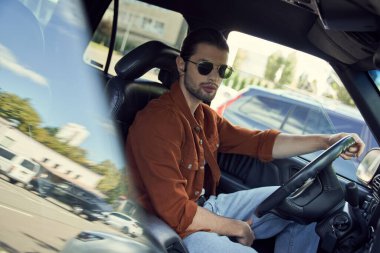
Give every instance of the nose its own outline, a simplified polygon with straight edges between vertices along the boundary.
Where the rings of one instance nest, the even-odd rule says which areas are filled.
[[[221,81],[221,79],[219,75],[219,66],[216,66],[214,65],[212,70],[208,76],[209,76],[209,80],[219,84]]]

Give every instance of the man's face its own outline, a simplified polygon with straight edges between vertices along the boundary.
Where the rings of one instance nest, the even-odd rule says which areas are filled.
[[[219,75],[218,71],[218,67],[222,64],[226,64],[228,57],[228,52],[211,45],[203,43],[196,45],[195,54],[189,58],[190,61],[185,62],[186,66],[186,70],[184,73],[184,82],[186,90],[195,98],[204,102],[209,103],[215,96],[220,84],[222,79]],[[214,67],[211,72],[206,75],[200,74],[198,70],[197,63],[202,61],[207,61],[213,63]]]

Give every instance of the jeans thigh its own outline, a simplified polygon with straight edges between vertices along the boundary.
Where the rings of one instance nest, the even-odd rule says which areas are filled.
[[[209,232],[201,232],[203,231],[191,234],[183,239],[183,241],[189,253],[208,253],[212,252],[223,253],[258,253],[253,248],[243,245],[239,243],[233,242],[226,236],[221,236],[215,233]]]
[[[207,202],[203,206],[208,209],[212,212],[225,217],[242,220],[247,220],[252,218],[257,206],[266,198],[276,190],[279,186],[271,186],[267,187],[262,187],[253,189],[245,190],[240,191],[228,194],[220,194],[217,196],[211,196]]]

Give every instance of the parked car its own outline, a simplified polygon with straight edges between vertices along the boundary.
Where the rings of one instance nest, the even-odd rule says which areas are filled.
[[[329,134],[342,132],[353,133],[357,133],[366,144],[365,152],[379,146],[375,138],[362,117],[355,107],[351,107],[331,99],[323,98],[321,102],[317,100],[295,92],[286,90],[274,90],[258,87],[249,87],[238,94],[215,109],[216,111],[227,119],[233,124],[250,129],[277,129],[285,133],[298,134]],[[336,171],[341,175],[359,182],[355,176],[356,170],[361,158],[356,158],[352,160],[345,160],[338,158],[334,163]],[[304,155],[305,159],[312,160],[322,152],[314,152],[316,153]]]
[[[126,126],[132,122],[136,111],[144,107],[149,100],[168,90],[176,74],[175,59],[184,37],[187,33],[200,27],[212,27],[221,31],[228,39],[231,49],[229,63],[235,70],[234,74],[224,85],[234,87],[248,83],[275,85],[286,84],[313,91],[324,88],[329,77],[340,93],[344,89],[357,108],[376,140],[380,140],[380,89],[379,36],[380,2],[367,0],[333,1],[326,0],[294,1],[264,0],[209,1],[105,0],[57,0],[0,0],[0,144],[22,154],[29,154],[56,176],[93,188],[99,187],[111,200],[130,193],[132,185],[123,181],[130,176],[124,148]],[[186,252],[181,238],[162,222],[158,224],[150,219],[139,219],[150,239],[140,243],[139,237],[114,237],[109,231],[80,233],[92,230],[94,225],[106,226],[81,220],[21,189],[1,181],[0,210],[5,219],[1,219],[0,247],[9,252],[43,252],[49,250],[80,253],[85,252]],[[376,170],[375,174],[357,186],[358,194],[347,194],[353,208],[348,211],[332,208],[325,219],[317,221],[320,229],[320,252],[353,252],[380,253],[380,213],[378,180],[380,171]],[[267,185],[282,185],[312,160],[304,157],[280,158],[264,165],[237,154],[224,157],[220,154],[221,177],[218,192],[225,193]],[[337,170],[337,178],[341,186],[350,190],[357,175],[346,175]],[[273,238],[267,241],[257,240],[253,246],[261,253],[273,252]],[[160,42],[168,47],[140,52],[135,48],[148,42]],[[307,62],[301,52],[314,56],[319,61]],[[63,199],[70,199],[63,188],[55,188]],[[263,122],[273,120],[272,111],[262,117]],[[118,80],[119,89],[110,90],[110,84]],[[358,205],[353,205],[350,196],[357,196]],[[292,70],[304,66],[308,73]],[[333,203],[331,198],[326,198],[323,203],[329,205]],[[332,189],[327,186],[321,184],[319,189]],[[279,45],[286,46],[278,54]],[[114,68],[118,61],[122,68]],[[317,205],[316,211],[323,207]],[[330,67],[321,69],[322,65]]]
[[[104,220],[104,214],[112,211],[112,206],[107,203],[102,199],[94,194],[87,191],[77,186],[70,183],[57,183],[49,192],[49,196],[50,196],[70,206],[75,214],[83,214],[87,216],[88,220],[92,221],[97,220]]]
[[[105,215],[104,223],[109,225],[133,237],[141,236],[143,233],[143,229],[141,225],[138,221],[126,214],[118,212],[111,212]]]
[[[51,191],[55,186],[56,185],[47,178],[45,178],[37,176],[38,177],[34,177],[29,183],[29,187],[28,190],[34,191],[38,193],[41,197],[45,198],[49,195]]]
[[[40,165],[31,159],[25,157],[17,154],[10,150],[0,146],[0,169],[1,173],[7,176],[10,182],[14,184],[18,182],[22,184],[24,187],[27,186],[34,176],[38,173],[40,169]]]

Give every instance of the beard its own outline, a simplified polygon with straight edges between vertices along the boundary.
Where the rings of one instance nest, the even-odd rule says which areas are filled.
[[[187,91],[194,97],[199,100],[200,100],[205,103],[210,104],[211,102],[214,98],[217,90],[216,89],[214,93],[207,93],[203,91],[203,89],[192,80],[188,76],[186,72],[185,73],[184,80],[184,84]]]

